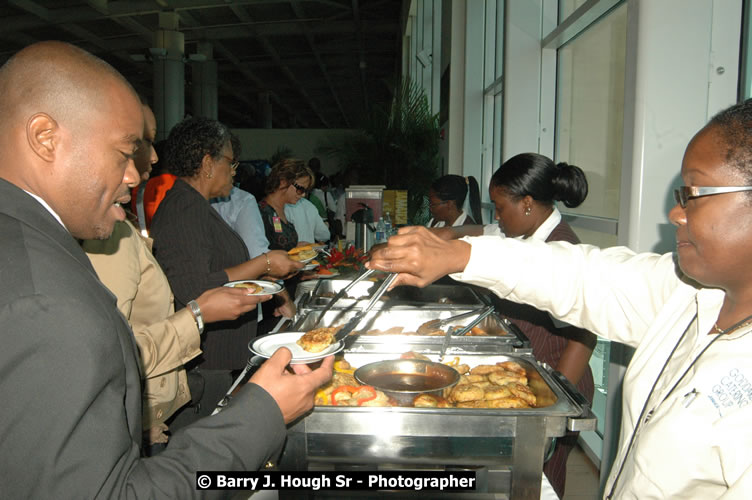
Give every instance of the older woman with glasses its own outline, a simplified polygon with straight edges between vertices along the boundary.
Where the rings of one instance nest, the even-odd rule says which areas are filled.
[[[559,319],[636,348],[624,378],[622,426],[616,459],[605,488],[606,498],[652,499],[665,498],[748,498],[752,489],[752,463],[749,457],[752,440],[752,265],[752,166],[752,100],[721,111],[690,140],[680,168],[684,186],[675,192],[677,202],[667,216],[676,227],[676,252],[664,254],[636,253],[625,247],[603,249],[589,245],[487,236],[446,241],[424,228],[405,228],[382,249],[375,251],[368,267],[400,273],[395,283],[422,286],[450,272],[458,280],[487,287],[500,297],[546,310]]]
[[[230,281],[258,278],[265,275],[284,277],[303,267],[290,259],[285,251],[272,251],[251,259],[242,238],[233,230],[210,205],[209,200],[214,197],[227,196],[231,190],[240,144],[227,127],[215,120],[197,117],[185,120],[174,126],[166,142],[164,155],[168,171],[177,176],[174,186],[166,194],[153,219],[151,235],[154,241],[154,254],[165,273],[175,297],[176,310],[183,307],[206,290],[220,286]],[[256,314],[254,310],[233,321],[225,321],[206,325],[201,346],[203,352],[196,363],[205,382],[199,413],[183,411],[171,427],[182,426],[199,416],[210,414],[232,382],[231,371],[244,369],[249,356],[248,344],[256,335]]]

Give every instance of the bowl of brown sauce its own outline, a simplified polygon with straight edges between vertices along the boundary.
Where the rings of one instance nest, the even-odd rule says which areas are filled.
[[[393,398],[401,405],[411,405],[415,397],[420,394],[430,394],[441,396],[445,390],[455,385],[460,379],[460,374],[451,367],[440,363],[418,359],[395,359],[375,362],[367,364],[355,370],[354,376],[359,383],[369,385]]]

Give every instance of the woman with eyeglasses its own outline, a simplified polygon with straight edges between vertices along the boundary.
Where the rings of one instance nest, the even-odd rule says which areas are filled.
[[[451,174],[440,177],[431,184],[428,197],[430,213],[432,217],[427,224],[427,227],[446,227],[480,224],[482,220],[479,187],[476,179],[471,176],[465,177]],[[463,209],[465,201],[468,196],[472,216],[466,213]]]
[[[229,195],[241,145],[227,127],[216,120],[197,117],[182,121],[173,127],[166,142],[164,155],[168,170],[177,177],[173,186],[165,195],[152,221],[151,235],[154,241],[154,254],[167,277],[174,296],[176,310],[185,307],[189,301],[207,290],[235,280],[254,279],[264,276],[284,277],[300,269],[300,263],[292,261],[285,251],[272,251],[251,259],[242,239],[211,206],[209,199]],[[205,384],[198,412],[183,410],[171,425],[173,429],[187,424],[201,416],[210,414],[231,384],[233,370],[243,370],[248,360],[248,344],[256,335],[256,311],[250,311],[235,320],[206,324],[201,344],[202,354],[187,366],[198,367]]]
[[[667,215],[676,228],[676,252],[667,254],[637,253],[623,247],[602,249],[589,245],[484,236],[459,240],[444,240],[424,228],[405,228],[385,248],[375,251],[368,267],[401,273],[396,283],[423,286],[450,272],[458,280],[488,287],[498,296],[549,311],[554,317],[636,348],[624,378],[622,426],[617,456],[605,489],[606,498],[748,498],[752,487],[752,425],[752,226],[752,153],[752,100],[721,111],[690,140],[680,168],[685,186],[675,191],[677,202]]]

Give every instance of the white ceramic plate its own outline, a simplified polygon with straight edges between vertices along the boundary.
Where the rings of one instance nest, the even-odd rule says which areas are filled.
[[[313,263],[308,263],[310,264],[306,264],[302,269],[301,267],[301,271],[309,271],[315,269],[319,266],[319,264]]]
[[[236,281],[232,281],[225,284],[222,286],[229,287],[236,287],[236,285],[244,283],[253,283],[257,285],[262,287],[262,291],[258,293],[250,294],[251,295],[270,295],[275,294],[283,290],[283,286],[275,282],[264,281],[258,280],[240,280]],[[242,288],[241,286],[236,288]]]
[[[326,349],[317,353],[312,353],[304,350],[301,346],[296,343],[305,332],[285,332],[262,336],[255,339],[249,344],[249,348],[252,353],[267,358],[271,357],[278,348],[283,347],[287,347],[291,352],[293,357],[290,364],[309,364],[341,351],[344,347],[344,343],[340,341],[331,345]]]
[[[310,262],[315,259],[318,255],[318,253],[316,253],[316,254],[308,258],[300,260],[298,260],[296,261],[305,264],[309,263]],[[293,260],[295,260],[294,258]]]

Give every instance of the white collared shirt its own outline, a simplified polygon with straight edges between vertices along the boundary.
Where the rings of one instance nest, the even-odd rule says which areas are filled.
[[[62,221],[59,215],[51,208],[47,202],[37,195],[31,192],[24,190],[24,191],[38,201],[67,231],[66,225]]]

